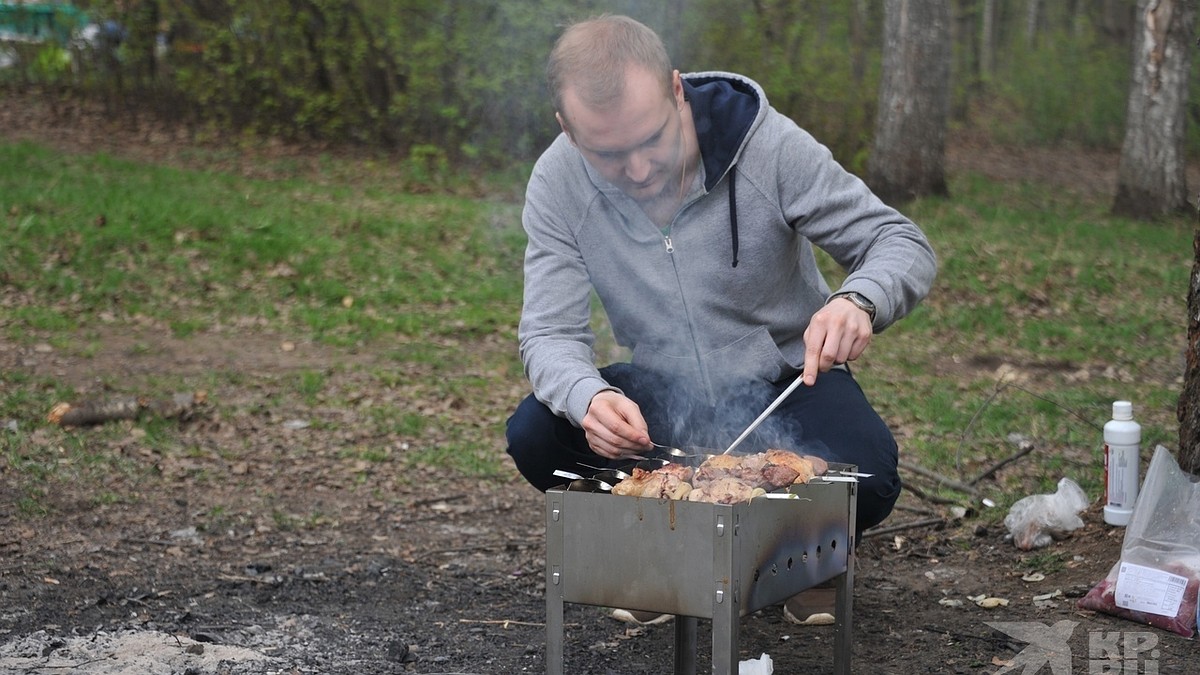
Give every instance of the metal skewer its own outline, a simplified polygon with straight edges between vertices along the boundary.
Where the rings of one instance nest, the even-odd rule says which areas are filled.
[[[735,448],[764,421],[767,416],[772,412],[800,385],[803,380],[803,371],[788,388],[783,391],[741,434],[722,454],[727,454]]]

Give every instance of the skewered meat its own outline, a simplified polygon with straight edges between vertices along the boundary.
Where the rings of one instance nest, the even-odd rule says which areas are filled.
[[[726,504],[736,503],[798,483],[804,483],[828,470],[828,464],[820,458],[808,456],[802,457],[787,450],[771,449],[764,453],[745,455],[730,455],[726,454],[710,456],[695,470],[680,464],[668,464],[652,471],[636,468],[631,476],[614,486],[612,492],[617,495],[679,499]]]
[[[798,477],[793,482],[807,483],[813,477],[817,475],[813,461],[810,459],[785,450],[775,449],[769,449],[765,454],[768,463],[779,466],[783,466],[795,471]]]
[[[613,487],[612,492],[619,495],[655,498],[668,498],[679,499],[686,495],[692,489],[687,480],[691,473],[690,468],[686,473],[674,470],[663,470],[672,465],[667,466],[650,472],[641,468],[634,468],[630,477],[623,480]]]
[[[764,488],[756,486],[745,480],[729,476],[725,476],[693,488],[686,497],[690,501],[708,502],[723,504],[732,504],[744,501],[749,501],[752,497],[767,493]]]

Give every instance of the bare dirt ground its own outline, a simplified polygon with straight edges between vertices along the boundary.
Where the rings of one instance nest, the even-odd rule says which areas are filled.
[[[186,377],[216,371],[241,372],[244,386],[208,393],[216,404],[179,423],[180,445],[195,450],[180,456],[157,453],[132,421],[107,450],[125,456],[133,468],[109,488],[124,499],[98,499],[93,486],[57,485],[45,516],[19,512],[17,476],[0,456],[0,673],[158,673],[180,675],[272,673],[414,673],[502,674],[545,672],[544,498],[513,473],[496,481],[476,481],[427,472],[398,476],[399,461],[358,462],[340,450],[363,442],[400,454],[407,448],[400,438],[361,438],[354,423],[372,405],[425,406],[364,373],[376,355],[304,345],[281,350],[284,339],[246,329],[181,342],[153,327],[113,327],[95,354],[0,336],[0,368],[57,378],[83,392],[104,393],[98,383],[116,378],[132,393],[166,370]],[[890,519],[860,542],[854,603],[854,673],[994,673],[1003,671],[1027,645],[988,624],[1002,622],[1071,623],[1071,672],[1120,672],[1122,651],[1098,649],[1118,633],[1154,641],[1144,652],[1124,651],[1126,672],[1195,673],[1195,642],[1077,607],[1075,601],[1106,574],[1118,556],[1123,531],[1105,526],[1094,507],[1074,536],[1031,553],[1016,550],[994,518],[954,518],[909,493]],[[567,673],[671,673],[674,632],[671,623],[634,629],[606,618],[593,606],[567,606]],[[170,133],[112,124],[90,132],[38,108],[7,106],[0,106],[0,133],[4,139],[33,138],[72,151],[105,150],[152,161],[187,162]],[[950,171],[973,170],[1001,178],[1038,172],[1070,189],[1102,192],[1115,182],[1116,158],[1108,155],[1005,150],[962,139],[949,153]],[[777,673],[832,673],[832,631],[786,624],[776,606],[742,619],[741,658],[770,654]],[[328,373],[327,388],[358,392],[359,408],[335,408],[305,400],[287,388],[287,375],[314,366]],[[38,419],[0,420],[0,433],[33,433],[46,444],[68,444],[96,429],[61,430]],[[499,420],[524,392],[516,381],[482,417]],[[709,671],[706,622],[700,622],[700,672]],[[971,599],[982,595],[1006,600],[1008,604],[985,609]],[[486,340],[469,348],[485,353],[513,347]],[[236,156],[229,167],[254,173],[254,159]],[[941,524],[913,528],[933,511]]]

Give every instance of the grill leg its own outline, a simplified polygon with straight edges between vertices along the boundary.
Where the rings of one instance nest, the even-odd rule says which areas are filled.
[[[712,623],[712,672],[716,675],[738,675],[739,669],[738,654],[740,605],[737,601],[735,593],[715,605]]]
[[[675,644],[674,648],[675,662],[675,675],[696,675],[697,635],[697,627],[698,621],[696,617],[677,615],[675,619]]]
[[[836,589],[836,614],[834,648],[834,675],[850,675],[852,671],[853,609],[854,573],[856,565],[856,538],[855,529],[857,502],[857,486],[852,484],[849,496],[848,513],[848,538],[846,570],[837,580]]]
[[[546,611],[546,675],[564,675],[564,636],[563,632],[564,610],[563,569],[564,536],[561,518],[562,506],[561,494],[548,493],[547,498],[546,589],[545,593]]]

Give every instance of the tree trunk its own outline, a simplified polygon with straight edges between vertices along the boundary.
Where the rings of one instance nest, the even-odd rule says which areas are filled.
[[[867,32],[866,28],[869,18],[869,11],[865,0],[854,0],[850,15],[850,42],[852,65],[851,71],[854,87],[861,87],[866,74],[868,53]]]
[[[1192,0],[1139,0],[1134,31],[1133,69],[1127,107],[1125,136],[1119,165],[1117,193],[1112,207],[1115,214],[1148,220],[1184,209],[1187,205],[1185,142],[1191,47],[1195,10]]]
[[[996,12],[995,0],[984,0],[982,9],[980,43],[979,70],[981,78],[986,82],[990,80],[995,70],[996,40],[996,30],[995,26]]]
[[[1187,346],[1185,351],[1186,363],[1183,388],[1178,399],[1177,414],[1179,425],[1179,439],[1178,458],[1181,468],[1190,473],[1200,473],[1200,228],[1196,228],[1194,239],[1194,263],[1190,279],[1187,303]]]
[[[1026,44],[1031,47],[1035,44],[1037,39],[1040,20],[1041,8],[1041,4],[1040,0],[1027,0],[1025,22],[1025,32]]]
[[[874,144],[868,166],[868,182],[880,198],[889,203],[898,204],[919,196],[948,194],[944,168],[945,142],[950,93],[951,46],[949,0],[886,0],[882,74]]]

